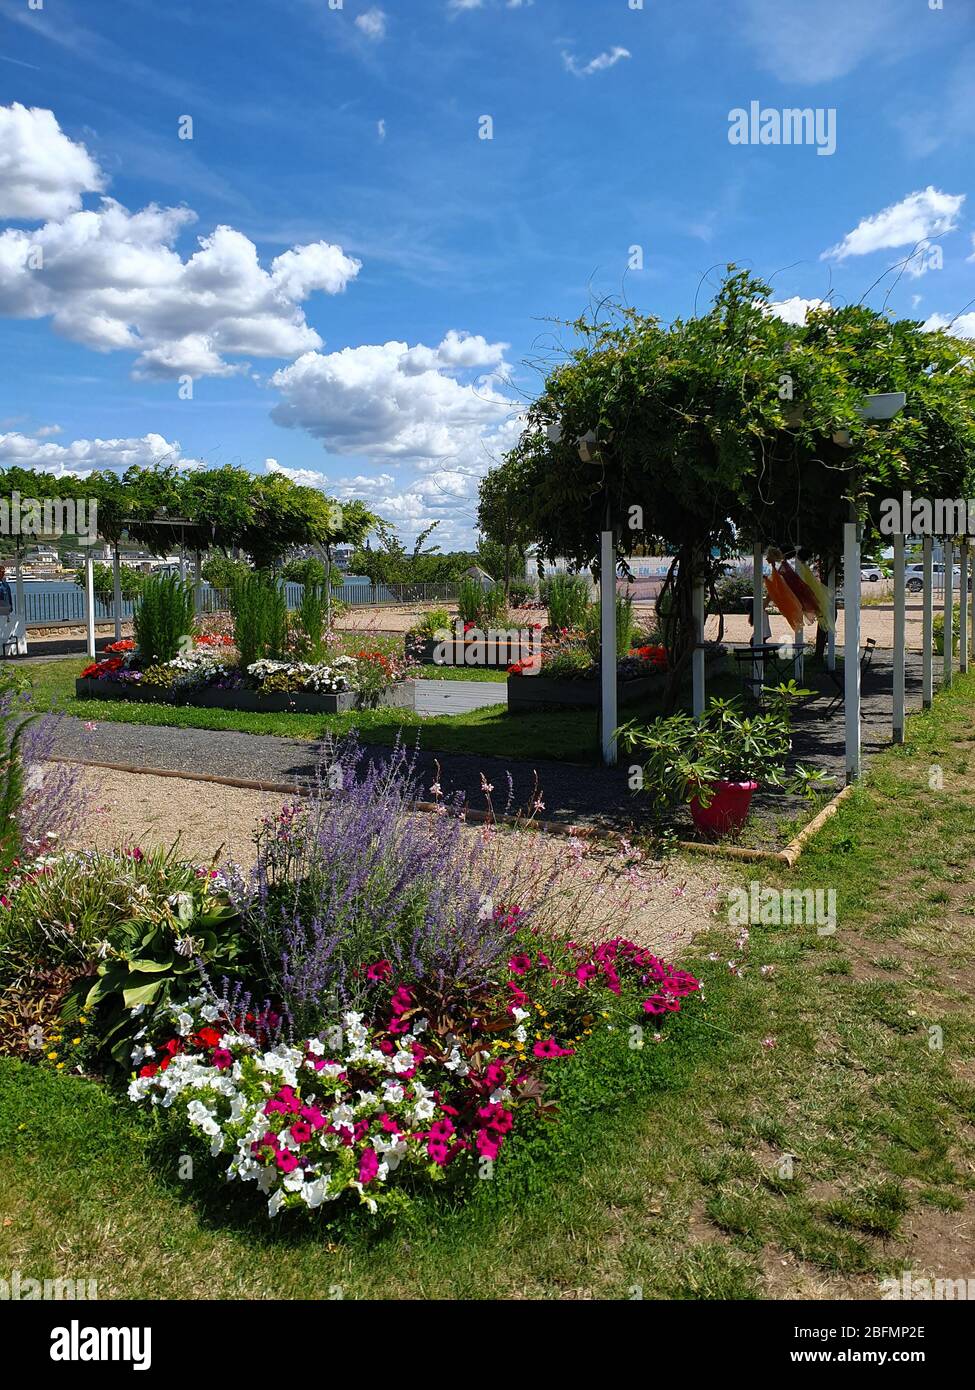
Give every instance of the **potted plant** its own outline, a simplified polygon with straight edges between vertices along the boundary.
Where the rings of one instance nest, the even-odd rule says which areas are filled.
[[[797,765],[790,775],[785,767],[791,747],[789,706],[802,692],[791,682],[765,692],[770,698],[767,710],[747,716],[736,701],[712,698],[699,721],[683,713],[659,719],[647,727],[631,722],[619,728],[621,746],[644,757],[642,788],[651,798],[655,811],[664,812],[686,803],[697,828],[716,837],[739,830],[747,818],[754,792],[763,785],[806,796],[827,779],[826,774]]]

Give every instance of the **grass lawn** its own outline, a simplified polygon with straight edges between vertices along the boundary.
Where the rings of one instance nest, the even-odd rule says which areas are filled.
[[[6,1061],[0,1064],[0,1263],[43,1277],[97,1277],[100,1297],[355,1297],[479,1299],[873,1297],[885,1272],[965,1278],[975,1256],[975,1030],[971,1006],[975,967],[975,677],[963,677],[927,713],[909,720],[907,745],[874,759],[869,780],[840,808],[790,876],[760,864],[741,875],[763,886],[836,889],[838,924],[835,936],[818,936],[815,927],[752,926],[746,943],[723,921],[701,936],[684,962],[705,980],[705,1006],[682,1014],[668,1040],[658,1045],[645,1087],[625,1090],[606,1051],[604,1072],[571,1059],[563,1076],[563,1120],[548,1140],[516,1147],[465,1208],[430,1200],[407,1227],[325,1231],[317,1221],[273,1223],[207,1180],[201,1159],[195,1181],[182,1183],[159,1130],[97,1084]]]
[[[594,710],[568,710],[508,715],[502,683],[504,673],[477,672],[477,679],[498,677],[500,704],[457,715],[422,716],[400,709],[362,710],[339,715],[281,714],[156,705],[130,701],[76,699],[74,681],[87,662],[87,658],[68,658],[56,661],[28,662],[18,667],[31,675],[38,708],[56,708],[85,720],[235,731],[319,740],[327,733],[342,734],[358,728],[365,742],[391,745],[400,731],[412,743],[420,729],[423,749],[529,759],[543,758],[582,763],[597,761],[599,754],[597,714]],[[732,693],[719,683],[711,683],[712,694]],[[639,706],[625,710],[626,718],[642,712]],[[648,719],[659,711],[647,708]],[[456,672],[447,679],[461,678]]]

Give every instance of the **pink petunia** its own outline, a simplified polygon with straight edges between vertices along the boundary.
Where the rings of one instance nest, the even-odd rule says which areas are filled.
[[[574,1055],[573,1050],[560,1047],[553,1038],[535,1042],[533,1049],[534,1057],[541,1059],[552,1059]]]
[[[358,1179],[361,1184],[366,1185],[375,1179],[378,1172],[379,1162],[376,1152],[371,1146],[367,1146],[361,1153],[358,1168]]]

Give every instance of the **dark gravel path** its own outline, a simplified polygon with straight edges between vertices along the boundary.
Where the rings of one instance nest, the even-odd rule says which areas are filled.
[[[103,722],[88,730],[81,720],[65,717],[60,728],[56,752],[68,757],[256,781],[290,783],[314,776],[318,745],[306,741],[276,736]],[[603,823],[619,829],[648,824],[644,807],[628,790],[626,768],[613,769],[539,759],[536,763],[476,755],[419,753],[417,767],[425,792],[436,779],[439,761],[439,781],[446,796],[461,790],[472,807],[483,807],[482,774],[492,786],[495,809],[500,811],[510,798],[512,809],[528,807],[539,787],[544,805],[540,818],[567,823]],[[795,759],[823,767],[837,777],[837,789],[843,785],[845,764],[843,708],[839,704],[827,719],[825,697],[797,711],[794,728]],[[890,653],[877,654],[863,682],[863,750],[867,756],[890,743]],[[759,794],[753,808],[772,833],[771,823],[800,809],[795,799]],[[908,654],[908,710],[921,708],[920,657]],[[805,684],[831,692],[826,677],[812,676]],[[481,699],[497,701],[499,690],[483,682]],[[367,749],[370,757],[387,758],[390,750],[374,744]],[[681,818],[680,830],[690,830],[690,822]]]

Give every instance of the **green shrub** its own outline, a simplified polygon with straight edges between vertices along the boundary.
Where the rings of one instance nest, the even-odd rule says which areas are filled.
[[[299,655],[304,659],[310,661],[319,661],[323,659],[328,648],[325,639],[327,620],[327,611],[322,588],[317,585],[306,583],[295,616],[297,627],[297,646]]]
[[[287,656],[288,630],[288,616],[287,603],[283,588],[267,572],[251,573],[233,585],[229,594],[230,607],[234,622],[234,639],[242,666],[246,668],[258,660],[265,659],[280,660]]]
[[[313,556],[306,559],[289,561],[282,569],[281,577],[288,582],[298,583],[306,586],[310,585],[323,589],[327,581],[334,587],[342,585],[342,573],[334,564],[327,567],[321,559]]]
[[[10,907],[0,915],[0,980],[5,982],[16,977],[27,964],[41,962],[50,967],[69,966],[82,969],[93,965],[101,942],[114,940],[118,931],[133,922],[151,924],[169,917],[167,899],[174,894],[193,890],[199,880],[194,867],[174,860],[172,853],[159,850],[148,852],[119,850],[109,853],[82,851],[61,855],[41,874],[25,877],[10,895]]]
[[[452,621],[450,613],[446,608],[439,607],[422,614],[410,630],[412,635],[425,640],[435,638],[438,632],[452,630]]]
[[[472,576],[466,576],[460,581],[458,597],[458,609],[461,620],[465,623],[470,623],[482,630],[503,627],[507,622],[507,605],[503,586],[495,585],[486,589]]]
[[[583,628],[590,603],[590,584],[583,575],[558,574],[542,581],[541,596],[548,610],[550,625],[557,629]]]
[[[484,590],[479,582],[471,576],[464,576],[460,582],[458,592],[458,609],[460,618],[463,622],[479,625]]]
[[[10,691],[3,691],[0,695],[0,871],[6,871],[21,850],[21,839],[17,814],[25,795],[25,776],[21,751],[21,744],[27,727],[39,716],[23,714],[21,701]]]
[[[122,923],[112,933],[108,949],[94,976],[81,977],[66,997],[61,1016],[69,1023],[85,1013],[94,1015],[88,1030],[98,1053],[128,1072],[133,1039],[157,1007],[185,1000],[201,989],[201,965],[213,980],[237,974],[243,961],[238,914],[224,896],[210,894],[208,881],[194,874],[190,883],[155,906],[155,910]],[[144,1006],[134,1018],[132,1010]]]
[[[616,649],[618,658],[626,656],[633,644],[635,625],[633,613],[633,602],[630,597],[617,595],[615,604],[616,630]],[[584,622],[584,628],[588,650],[593,662],[598,662],[600,654],[601,613],[599,603],[592,603],[587,606]]]
[[[235,583],[245,578],[253,572],[248,564],[242,561],[232,559],[221,552],[211,552],[203,563],[201,569],[201,577],[215,589],[224,592],[229,591]]]
[[[519,607],[533,600],[536,595],[535,587],[529,580],[512,580],[509,586],[509,600],[513,606]]]
[[[171,661],[183,648],[186,641],[194,635],[195,611],[193,586],[175,576],[153,576],[144,583],[134,617],[134,631],[142,663],[147,664]]]
[[[942,607],[934,616],[933,631],[933,644],[936,651],[943,652],[944,642],[944,611]],[[953,608],[953,624],[952,628],[953,644],[953,653],[958,654],[960,646],[960,607],[956,604]]]

